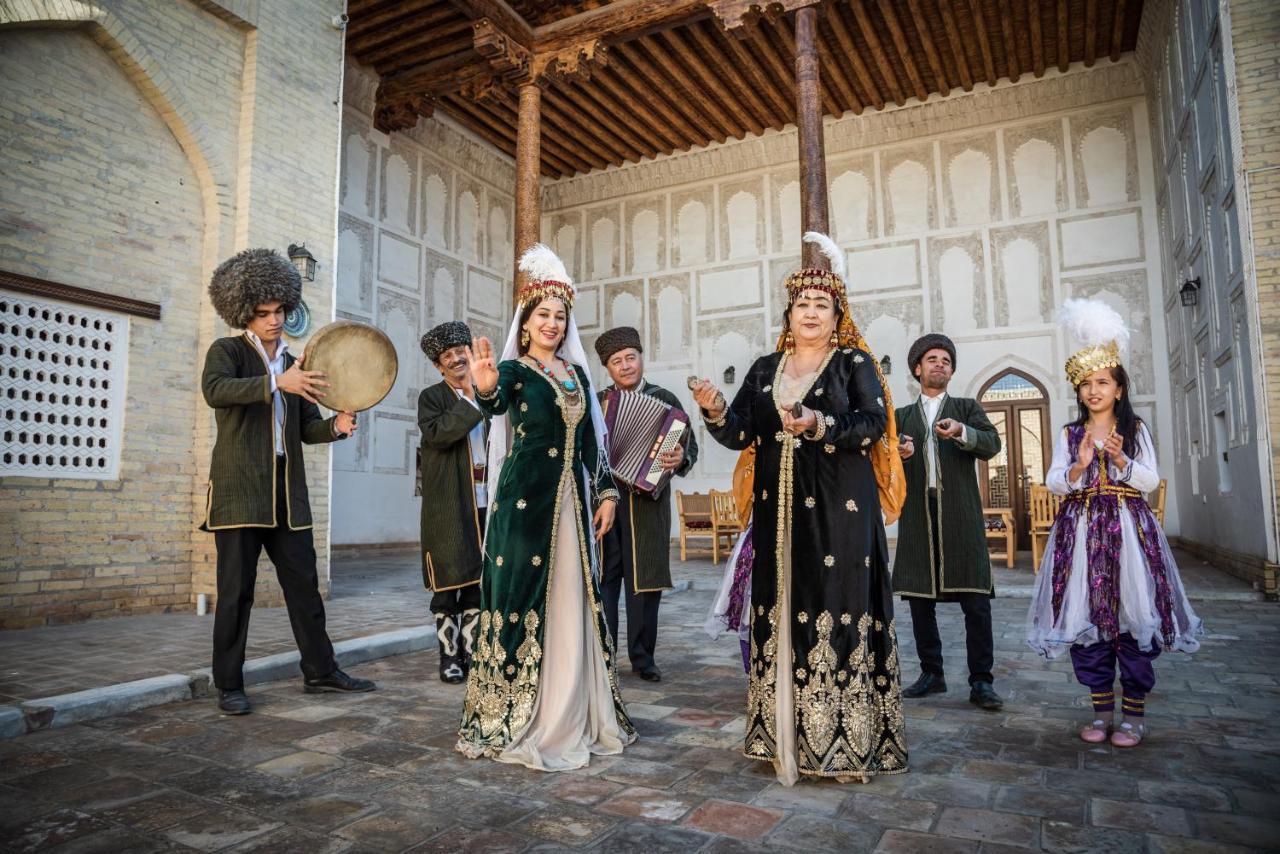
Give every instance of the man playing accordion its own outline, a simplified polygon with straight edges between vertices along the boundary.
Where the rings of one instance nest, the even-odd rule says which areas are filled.
[[[621,498],[614,527],[604,536],[602,589],[607,625],[618,648],[618,603],[620,591],[625,587],[628,637],[626,645],[632,669],[647,681],[660,682],[661,675],[654,658],[661,591],[672,587],[670,568],[671,510],[669,488],[665,484],[650,496],[619,483]],[[684,412],[674,393],[644,380],[643,348],[638,331],[631,327],[620,327],[601,333],[594,346],[613,383],[599,393],[602,402],[612,389],[644,393]],[[697,444],[690,429],[684,432],[687,440],[657,458],[662,467],[684,477],[697,459]]]

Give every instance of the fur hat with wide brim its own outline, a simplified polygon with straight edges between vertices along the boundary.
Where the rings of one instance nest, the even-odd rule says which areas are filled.
[[[953,371],[956,366],[956,347],[950,338],[944,335],[935,333],[929,333],[918,338],[909,348],[908,359],[908,368],[913,376],[916,367],[928,351],[935,349],[941,349],[947,352],[951,359]]]
[[[230,326],[236,329],[245,329],[253,318],[255,309],[264,303],[281,302],[286,312],[293,310],[301,300],[301,279],[297,270],[289,260],[269,248],[246,249],[225,261],[214,271],[209,287],[209,294],[215,311]]]

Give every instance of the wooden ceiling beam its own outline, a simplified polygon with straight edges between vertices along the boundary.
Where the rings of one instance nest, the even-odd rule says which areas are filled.
[[[972,90],[974,85],[973,78],[968,63],[967,57],[950,0],[936,0],[941,15],[943,19],[948,41],[954,60],[956,68],[960,75],[962,88],[967,92]],[[1031,0],[1032,3],[1039,0]]]
[[[666,140],[656,132],[653,126],[640,112],[636,106],[627,106],[611,97],[599,84],[602,72],[592,75],[591,85],[570,86],[564,83],[564,88],[555,90],[557,94],[572,102],[577,103],[598,122],[602,123],[621,140],[637,152],[637,159],[659,153],[669,153],[679,146],[668,144]]]
[[[1021,66],[1017,51],[1017,45],[1014,35],[1014,11],[1009,0],[998,0],[1003,41],[1006,58],[1006,68],[1009,81],[1017,81],[1021,74]]]
[[[884,110],[885,100],[870,70],[863,59],[862,52],[858,49],[842,13],[841,4],[836,4],[828,9],[827,20],[838,42],[843,55],[852,65],[855,77],[862,89],[863,101],[880,110]]]
[[[677,126],[678,116],[645,88],[635,91],[625,83],[617,55],[614,55],[608,68],[593,77],[593,83],[598,85],[591,87],[599,99],[605,95],[618,105],[616,115],[632,114],[640,118],[646,131],[664,141],[654,149],[672,151],[690,146],[696,137],[691,128],[686,130]]]
[[[949,82],[939,53],[932,37],[927,19],[923,11],[921,0],[907,0],[913,23],[921,41],[923,47],[938,90],[943,95],[947,94],[952,88]]]
[[[739,72],[746,77],[748,86],[761,95],[767,106],[773,128],[780,128],[793,121],[794,99],[780,88],[776,79],[762,69],[756,58],[749,55],[738,37],[717,32],[713,35],[707,35],[708,39],[717,39],[728,51]]]
[[[642,101],[658,112],[666,121],[669,132],[681,135],[680,147],[685,148],[703,144],[710,139],[710,134],[688,119],[673,103],[668,92],[657,89],[644,79],[632,51],[628,51],[623,62],[616,57],[611,63],[609,70],[616,74],[619,85],[625,88],[627,100]]]
[[[429,53],[429,45],[441,39],[442,30],[447,37],[462,32],[469,32],[471,27],[469,22],[456,19],[450,24],[433,25],[406,33],[402,37],[365,48],[350,51],[359,56],[362,62],[368,65],[374,65],[400,55],[412,53]]]
[[[492,73],[489,63],[468,50],[450,55],[434,61],[383,76],[379,88],[389,96],[411,93],[419,93],[429,95],[440,95],[458,91],[470,82]]]
[[[389,26],[393,27],[409,20],[420,21],[423,15],[423,10],[431,5],[430,0],[420,4],[417,8],[407,7],[403,0],[391,0],[393,2],[378,4],[352,2],[348,8],[349,20],[347,31],[347,41],[348,47],[363,38],[369,33]]]
[[[893,0],[879,0],[878,5],[901,61],[914,88],[918,100],[923,101],[927,100],[929,91],[919,73],[913,58],[913,52],[909,46],[903,29],[893,9]]]
[[[599,39],[610,44],[616,44],[675,27],[710,16],[705,0],[615,0],[611,3],[535,28],[534,48],[538,53],[560,51],[585,40]]]
[[[708,61],[714,74],[719,80],[730,81],[735,94],[742,99],[761,128],[779,126],[776,117],[765,100],[764,92],[759,83],[759,74],[752,75],[749,71],[758,71],[754,65],[733,64],[726,55],[726,51],[732,52],[733,39],[718,39],[706,30],[702,21],[687,26],[686,31],[694,43],[699,54]]]
[[[1109,59],[1114,63],[1120,59],[1122,51],[1126,16],[1126,0],[1115,0]]]
[[[979,45],[988,84],[994,86],[998,82],[999,76],[995,69],[991,47],[987,31],[985,16],[983,12],[982,0],[968,0],[976,36]]]
[[[864,105],[857,93],[843,64],[838,61],[827,40],[819,37],[817,45],[821,70],[820,85],[831,90],[831,97],[838,101],[841,107],[834,115],[842,115],[845,111],[852,110],[857,116],[863,112]]]
[[[654,37],[662,40],[704,86],[703,99],[707,101],[718,100],[718,104],[736,119],[735,125],[758,135],[762,133],[765,125],[758,116],[753,114],[745,108],[741,100],[728,90],[722,78],[709,68],[702,60],[699,51],[691,48],[678,31],[666,30]]]
[[[447,0],[450,4],[463,14],[469,21],[488,19],[505,35],[527,49],[531,49],[536,41],[533,28],[503,0]]]
[[[1033,66],[1033,72],[1037,78],[1042,77],[1046,69],[1046,63],[1043,42],[1041,8],[1041,0],[1026,0],[1026,10],[1030,35]]]
[[[895,71],[864,5],[864,0],[850,0],[850,4],[860,31],[867,44],[894,101],[901,107],[906,100]]]
[[[549,155],[566,165],[568,172],[586,172],[606,164],[600,159],[584,149],[579,144],[565,139],[565,130],[549,127],[543,122],[541,137],[541,152],[544,156]],[[518,125],[518,113],[514,104],[502,99],[488,99],[472,102],[477,109],[477,115],[487,116],[486,120],[498,126],[510,128],[514,138],[515,129]],[[512,97],[509,92],[506,97]]]
[[[512,157],[515,153],[515,125],[509,126],[493,117],[489,112],[479,109],[477,103],[458,98],[450,97],[443,102],[443,107],[449,115],[470,131],[485,139],[501,151]],[[541,151],[540,164],[542,172],[556,178],[571,174],[575,171],[573,167],[545,151]]]
[[[1090,67],[1095,63],[1097,54],[1097,21],[1098,15],[1097,0],[1086,0],[1085,8],[1084,49],[1084,63],[1086,67]]]
[[[648,39],[640,39],[628,49],[628,57],[647,85],[660,89],[665,94],[676,95],[670,102],[695,128],[700,129],[703,138],[723,142],[733,135],[733,124],[719,107],[711,102],[705,102],[687,81],[683,72],[668,74],[664,65],[666,58],[650,44]]]
[[[750,29],[743,39],[744,48],[749,45],[757,56],[757,61],[762,58],[767,68],[766,74],[778,82],[787,97],[787,110],[788,122],[795,122],[795,93],[794,62],[788,63],[781,60],[769,41],[765,32],[766,27],[758,26]]]
[[[575,105],[573,97],[549,88],[542,94],[543,126],[544,130],[551,126],[570,128],[577,126],[582,134],[593,138],[602,146],[624,160],[638,161],[643,155],[644,146],[636,146],[624,138],[625,132],[621,134],[617,131],[617,125],[612,116],[600,115],[592,116],[585,113]]]
[[[392,74],[417,66],[424,56],[450,56],[470,53],[473,43],[470,31],[470,25],[465,22],[458,22],[462,25],[461,29],[445,28],[436,31],[430,41],[417,50],[400,52],[367,62],[382,75]]]
[[[1070,54],[1068,20],[1068,0],[1058,0],[1057,7],[1057,48],[1058,68],[1060,72],[1067,72],[1070,62]]]
[[[429,32],[438,26],[456,17],[456,11],[448,6],[423,12],[416,13],[391,22],[383,26],[368,29],[359,35],[348,31],[346,48],[349,52],[363,57],[374,51],[385,49],[398,50],[400,41],[405,38]],[[358,17],[352,16],[351,26],[360,21]]]

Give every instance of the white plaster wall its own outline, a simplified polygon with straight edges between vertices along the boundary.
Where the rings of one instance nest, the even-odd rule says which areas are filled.
[[[970,396],[1003,370],[1015,366],[1038,378],[1050,392],[1054,428],[1074,416],[1074,396],[1061,371],[1070,347],[1052,317],[1067,296],[1098,296],[1115,304],[1134,326],[1135,403],[1153,423],[1163,469],[1171,470],[1172,446],[1169,388],[1163,317],[1158,311],[1162,264],[1153,237],[1157,228],[1151,149],[1141,80],[1131,62],[1126,61],[901,109],[826,122],[832,229],[849,256],[851,306],[877,357],[888,354],[895,365],[889,383],[899,406],[919,392],[906,373],[906,347],[923,331],[942,331],[955,338],[959,351],[954,393]],[[611,277],[601,263],[572,261],[605,311],[583,324],[595,334],[611,325],[610,306],[624,305],[646,340],[650,375],[692,406],[683,378],[693,372],[722,382],[724,368],[734,366],[739,382],[754,358],[772,348],[785,304],[781,281],[799,262],[794,132],[788,131],[554,182],[544,189],[544,240],[609,232],[624,263]],[[727,488],[735,455],[715,446],[699,425],[703,457],[681,489]]]
[[[337,273],[337,315],[377,325],[394,341],[399,361],[399,377],[387,398],[365,417],[355,440],[336,444],[333,459],[334,504],[332,541],[336,544],[380,544],[418,541],[420,499],[413,495],[417,444],[416,404],[419,391],[441,379],[422,353],[418,340],[427,329],[446,320],[464,319],[475,332],[501,341],[509,322],[514,212],[514,169],[511,161],[445,119],[422,119],[413,130],[388,136],[373,129],[371,118],[376,75],[348,60],[344,107]],[[580,244],[580,229],[571,239]]]

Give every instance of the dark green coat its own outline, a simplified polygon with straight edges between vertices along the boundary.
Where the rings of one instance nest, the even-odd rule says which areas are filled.
[[[939,410],[938,419],[951,418],[967,426],[969,443],[966,447],[953,440],[938,441],[941,552],[935,555],[930,535],[925,442],[934,425],[926,424],[921,400],[895,410],[899,434],[910,435],[915,441],[915,453],[903,463],[908,491],[899,524],[893,575],[893,592],[908,596],[945,599],[951,593],[992,591],[992,576],[975,461],[992,459],[1001,449],[1000,437],[977,400],[947,396]]]
[[[561,386],[517,359],[500,362],[498,386],[490,397],[477,400],[491,416],[509,415],[512,444],[500,474],[495,494],[490,497],[481,590],[481,613],[475,653],[468,679],[458,749],[468,756],[497,755],[525,730],[531,718],[541,676],[548,589],[551,583],[582,583],[608,670],[618,724],[625,733],[635,733],[621,699],[589,538],[592,513],[601,498],[618,496],[606,459],[599,451],[588,408],[571,430],[562,412],[566,401]],[[576,577],[552,578],[556,557],[554,550],[560,525],[576,525],[580,552],[575,562],[582,570]],[[560,515],[561,490],[570,490],[576,514]],[[591,390],[585,369],[574,366],[585,401]]]
[[[669,481],[653,498],[640,494],[619,484],[621,496],[617,513],[626,517],[630,528],[618,528],[633,533],[623,545],[623,564],[626,571],[631,572],[633,589],[639,592],[651,592],[673,587],[670,570],[671,513],[670,487]],[[678,476],[686,476],[696,461],[699,450],[691,423],[683,435],[684,459],[674,473]],[[643,380],[640,391],[684,412],[678,399],[669,391]],[[599,395],[602,402],[608,390],[613,389],[612,385]]]
[[[447,382],[443,381],[421,391],[418,402],[418,424],[421,434],[419,466],[423,486],[420,521],[423,582],[432,591],[451,590],[479,583],[482,566],[481,543],[482,538],[472,473],[472,452],[469,435],[479,422],[489,422],[482,412],[455,392]]]
[[[217,433],[211,461],[205,517],[200,529],[210,531],[242,527],[274,527],[281,523],[296,531],[313,526],[302,456],[302,444],[328,443],[344,437],[335,432],[334,418],[324,418],[316,405],[292,393],[285,393],[284,441],[288,519],[276,519],[276,455],[274,449],[274,422],[268,365],[259,351],[245,335],[217,339],[208,350],[201,385],[204,401],[215,410]],[[296,360],[286,352],[285,367],[286,371]]]

